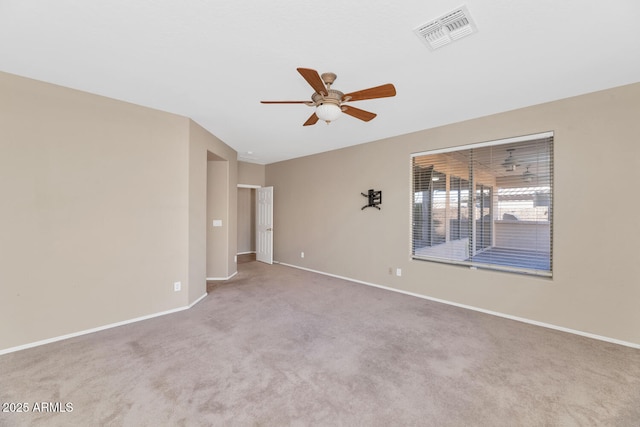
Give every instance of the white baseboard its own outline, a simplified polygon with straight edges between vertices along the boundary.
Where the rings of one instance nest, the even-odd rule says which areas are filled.
[[[243,255],[254,254],[257,252],[255,251],[247,251],[245,252],[238,252],[237,255]]]
[[[625,341],[559,326],[547,323],[484,309],[437,298],[385,286],[333,274],[307,268],[286,263],[278,262],[278,264],[312,272],[348,281],[404,294],[428,300],[492,315],[529,324],[569,333],[594,339],[637,349],[640,349],[640,344]]]
[[[6,354],[59,341],[109,329],[149,319],[174,313],[189,309],[194,306],[207,296],[207,292],[189,305],[165,311],[139,317],[119,322],[109,324],[98,327],[80,331],[60,336],[34,342],[18,346],[5,349],[0,349],[0,355]]]
[[[196,305],[198,303],[205,298],[208,295],[205,291],[205,293],[189,305],[187,308],[189,308],[189,309]]]
[[[207,277],[206,280],[209,281],[222,281],[231,279],[233,277],[239,273],[237,271],[227,277]]]

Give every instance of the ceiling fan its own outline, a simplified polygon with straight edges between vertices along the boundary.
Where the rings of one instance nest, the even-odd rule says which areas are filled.
[[[535,174],[529,171],[529,167],[531,166],[527,166],[526,169],[526,170],[522,175],[522,177],[524,182],[531,183],[533,180],[535,176]]]
[[[513,152],[517,149],[514,148],[505,150],[509,153],[509,155],[502,164],[502,165],[505,169],[507,172],[511,172],[515,171],[518,166],[520,166],[520,165],[517,160],[513,156]]]
[[[315,106],[316,110],[307,120],[302,126],[314,125],[319,120],[323,120],[328,124],[333,121],[338,119],[343,113],[367,122],[376,117],[376,114],[347,105],[344,103],[355,101],[396,96],[396,92],[395,87],[391,84],[387,84],[358,91],[345,94],[343,92],[330,88],[337,77],[336,74],[330,72],[319,75],[316,70],[305,68],[297,68],[297,70],[315,91],[311,96],[311,101],[260,101],[264,104],[305,104],[309,106]]]

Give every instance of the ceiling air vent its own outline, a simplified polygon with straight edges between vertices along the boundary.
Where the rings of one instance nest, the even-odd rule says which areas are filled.
[[[451,12],[446,14],[439,18],[430,22],[421,25],[414,30],[417,36],[422,40],[433,50],[476,32],[477,29],[465,5]]]

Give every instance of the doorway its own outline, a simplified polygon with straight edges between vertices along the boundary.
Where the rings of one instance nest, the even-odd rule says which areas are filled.
[[[238,244],[237,259],[238,263],[255,260],[261,261],[269,264],[273,264],[273,187],[265,187],[245,185],[238,185],[238,207],[237,211],[238,221]]]
[[[256,190],[259,186],[238,185],[237,197],[238,203],[237,215],[238,219],[237,225],[238,233],[237,243],[238,247],[237,254],[237,262],[240,263],[255,260],[256,254],[256,237],[255,233],[256,221]]]

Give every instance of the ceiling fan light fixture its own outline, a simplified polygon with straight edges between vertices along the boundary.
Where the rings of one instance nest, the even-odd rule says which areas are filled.
[[[339,105],[331,103],[322,103],[316,107],[316,114],[320,120],[327,122],[327,124],[338,119],[342,114],[342,110]]]

